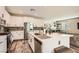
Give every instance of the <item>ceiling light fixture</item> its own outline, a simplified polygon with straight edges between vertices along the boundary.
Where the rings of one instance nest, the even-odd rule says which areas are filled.
[[[30,9],[30,11],[35,11],[35,9]]]

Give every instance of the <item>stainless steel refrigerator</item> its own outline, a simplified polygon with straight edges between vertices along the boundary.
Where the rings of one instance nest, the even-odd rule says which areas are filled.
[[[28,40],[28,33],[32,31],[33,31],[33,24],[29,22],[25,22],[24,25],[24,39]]]

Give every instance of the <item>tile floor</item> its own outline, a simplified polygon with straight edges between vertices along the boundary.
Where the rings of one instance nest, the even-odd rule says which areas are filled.
[[[9,49],[8,53],[32,53],[32,52],[31,48],[30,48],[27,40],[16,40],[15,42],[14,40],[10,48]],[[71,47],[74,51],[75,50],[76,53],[79,53],[79,48],[71,45]]]

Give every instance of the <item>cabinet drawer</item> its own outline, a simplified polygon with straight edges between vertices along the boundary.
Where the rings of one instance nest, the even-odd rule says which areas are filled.
[[[39,41],[37,41],[39,40],[35,38],[34,41],[35,53],[41,53],[42,52],[41,47],[42,43]]]

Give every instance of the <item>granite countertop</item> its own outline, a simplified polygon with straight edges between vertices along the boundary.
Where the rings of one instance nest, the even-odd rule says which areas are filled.
[[[45,39],[52,38],[46,35],[35,35],[38,37],[42,39]]]
[[[53,38],[62,37],[72,37],[73,35],[66,34],[56,33],[49,34],[45,35],[37,34],[36,36],[33,32],[29,32],[29,34],[30,34],[39,40],[39,41],[44,42],[42,41],[46,40]]]
[[[1,31],[0,36],[3,35],[7,35],[9,33],[7,32],[2,32]]]
[[[70,33],[60,32],[58,33],[65,34],[75,35],[79,35],[79,33]]]
[[[35,38],[41,42],[42,42],[47,39],[48,39],[52,38],[46,35],[44,35],[38,34],[40,35],[36,35],[32,32],[29,32],[29,34],[30,34],[35,37]]]
[[[47,36],[52,37],[56,37],[67,36],[74,36],[70,34],[58,33],[53,33],[51,34],[47,34]]]

